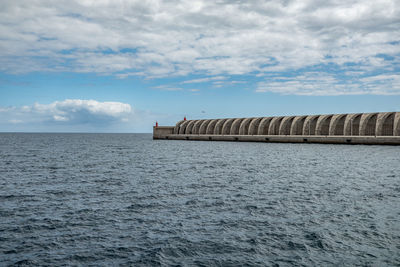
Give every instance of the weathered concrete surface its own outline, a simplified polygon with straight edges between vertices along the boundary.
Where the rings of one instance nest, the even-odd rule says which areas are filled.
[[[248,131],[248,135],[256,135],[258,133],[258,129],[261,121],[263,118],[256,118],[252,120],[249,126]]]
[[[196,122],[195,123],[192,129],[192,134],[199,134],[201,124],[206,120],[200,120]]]
[[[205,120],[200,126],[199,130],[199,134],[205,134],[207,133],[207,129],[208,125],[212,120]]]
[[[239,135],[248,135],[248,132],[250,124],[253,119],[254,118],[246,118],[248,119],[244,119],[241,123],[239,129]]]
[[[284,117],[281,122],[279,128],[279,135],[290,135],[292,121],[293,123],[294,116],[290,116],[288,117]]]
[[[216,118],[215,120],[213,120],[209,123],[207,127],[206,134],[212,134],[214,133],[214,129],[216,124],[218,121]]]
[[[220,134],[222,134],[223,125],[224,125],[227,120],[228,119],[220,119],[215,125],[214,131],[213,133],[217,135]]]
[[[329,135],[329,127],[331,119],[333,115],[323,115],[318,118],[315,130],[315,135]]]
[[[222,134],[230,134],[231,127],[233,123],[236,120],[234,119],[229,119],[225,121],[222,128]]]
[[[307,118],[305,120],[303,127],[303,134],[301,135],[314,135],[315,133],[315,129],[317,124],[318,116],[307,116]]]
[[[271,121],[269,126],[268,135],[279,135],[279,128],[280,124],[284,118],[285,117],[274,117]]]
[[[241,119],[235,119],[232,124],[231,127],[230,131],[230,135],[238,135],[239,133],[241,122],[245,119],[239,118]]]
[[[156,126],[158,127],[153,127],[153,139],[169,139],[166,137],[173,135],[174,133],[174,128],[176,127],[170,126]]]
[[[292,122],[291,127],[290,135],[302,135],[303,133],[303,129],[304,123],[307,117],[308,116],[298,116],[294,118]]]
[[[192,134],[192,130],[194,125],[196,121],[195,120],[191,120],[193,121],[190,121],[185,130],[185,134]]]
[[[258,130],[257,134],[260,135],[268,135],[269,133],[269,127],[271,122],[273,118],[274,117],[265,117],[267,118],[263,118],[259,124]]]
[[[335,115],[331,118],[329,130],[329,135],[344,135],[344,126],[346,115],[347,114],[338,114],[340,115]]]
[[[185,121],[181,124],[180,124],[178,132],[180,134],[184,134],[186,133],[185,129],[186,131],[187,125],[191,122],[187,121]]]
[[[175,126],[167,127],[158,127],[154,128],[154,139],[169,139],[173,138],[177,139],[202,140],[208,139],[230,141],[234,140],[243,141],[262,141],[266,138],[271,142],[308,142],[331,143],[349,143],[388,144],[386,143],[395,144],[400,137],[400,112],[384,112],[380,113],[335,114],[324,115],[267,117],[255,118],[240,118],[179,121]],[[214,136],[223,136],[218,139]],[[264,136],[273,136],[274,138],[266,137]]]
[[[158,139],[179,140],[208,141],[232,141],[255,142],[290,143],[311,143],[334,144],[355,144],[378,145],[400,145],[400,136],[381,136],[377,137],[367,136],[319,136],[315,135],[309,136],[292,136],[284,135],[286,136],[272,135],[203,135],[182,135],[172,134],[167,136],[169,138],[160,138]]]

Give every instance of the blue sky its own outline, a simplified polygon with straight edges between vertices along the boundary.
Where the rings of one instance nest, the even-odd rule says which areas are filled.
[[[0,131],[51,132],[150,132],[156,120],[162,125],[173,125],[186,115],[189,119],[368,112],[387,111],[400,111],[400,8],[396,0],[300,1],[181,1],[152,1],[65,0],[55,1],[3,0],[0,11]]]

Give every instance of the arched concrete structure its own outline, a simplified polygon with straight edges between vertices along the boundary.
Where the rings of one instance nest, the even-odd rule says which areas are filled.
[[[199,134],[201,124],[206,120],[198,120],[194,125],[192,130],[192,134]]]
[[[394,120],[394,126],[393,135],[396,136],[400,136],[400,112],[396,112]]]
[[[218,135],[222,134],[222,130],[224,123],[228,120],[226,119],[219,119],[216,124],[214,128],[214,133],[212,134],[217,135]]]
[[[265,117],[260,121],[258,129],[258,135],[268,135],[269,133],[269,127],[271,122],[273,118],[274,117]]]
[[[206,134],[212,134],[214,133],[214,129],[216,124],[219,120],[217,119],[213,119],[215,120],[211,120],[211,121],[208,125],[206,130]]]
[[[180,125],[184,123],[185,121],[186,120],[182,120],[178,122],[174,128],[173,133],[175,134],[179,134],[179,131]]]
[[[329,135],[330,122],[333,115],[322,115],[318,117],[315,133],[315,135]]]
[[[317,121],[319,117],[318,115],[313,115],[315,116],[307,116],[304,123],[303,128],[303,135],[315,135],[315,131],[317,123]]]
[[[179,130],[179,134],[185,134],[185,131],[187,126],[190,122],[191,121],[186,121],[180,125]]]
[[[248,135],[248,132],[251,121],[255,118],[247,118],[243,120],[240,125],[239,130],[239,134],[242,135]]]
[[[303,131],[303,127],[305,120],[308,117],[306,116],[298,116],[294,118],[291,125],[290,134],[293,135],[302,135]]]
[[[284,117],[274,117],[271,121],[268,132],[268,135],[279,135],[279,129],[281,122],[282,121]]]
[[[359,135],[362,136],[375,136],[376,134],[376,129],[377,113],[368,113],[362,115],[360,120]]]
[[[281,122],[280,125],[279,131],[279,135],[290,135],[291,127],[293,121],[295,117],[293,116],[287,116],[289,117],[284,117]]]
[[[275,117],[249,118],[214,119],[202,120],[184,120],[180,121],[174,126],[157,126],[153,127],[153,139],[189,140],[234,141],[281,142],[302,143],[358,144],[383,145],[400,145],[400,112],[383,112],[379,113],[338,114],[330,115],[293,116]]]
[[[348,114],[346,117],[345,121],[344,130],[344,135],[349,136],[353,135],[357,135],[359,134],[359,130],[360,120],[362,114]]]
[[[238,118],[240,119],[235,119],[231,126],[230,133],[230,135],[238,135],[239,133],[241,123],[244,119],[242,118]]]
[[[196,121],[197,123],[197,120],[196,120],[191,120],[188,125],[187,125],[185,130],[185,134],[192,134],[192,129]]]
[[[344,135],[344,126],[345,120],[347,115],[345,114],[338,114],[340,115],[336,115],[332,116],[330,123],[329,130],[329,135],[332,136],[340,136]]]
[[[230,133],[232,123],[236,120],[234,119],[230,119],[226,120],[222,128],[222,134],[225,135],[229,135]]]
[[[375,131],[377,136],[393,136],[394,132],[394,126],[395,112],[387,112],[385,113],[379,113],[377,117],[376,128],[376,130]]]
[[[208,125],[212,120],[205,120],[200,126],[199,130],[199,134],[206,134],[207,129]]]
[[[250,122],[249,128],[248,131],[249,136],[250,135],[257,135],[258,133],[258,128],[260,123],[263,118],[256,118],[254,119]]]

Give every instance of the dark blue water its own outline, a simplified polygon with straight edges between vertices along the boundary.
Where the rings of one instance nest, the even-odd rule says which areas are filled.
[[[170,265],[231,266],[286,266],[290,265],[319,266],[339,265],[384,266],[400,265],[400,147],[302,144],[280,144],[178,141],[152,141],[150,135],[124,134],[0,134],[0,265],[91,265],[98,266],[121,265],[144,266]]]

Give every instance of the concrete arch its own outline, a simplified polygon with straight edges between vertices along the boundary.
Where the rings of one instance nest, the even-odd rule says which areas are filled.
[[[304,123],[303,128],[303,135],[315,135],[315,133],[318,117],[319,119],[319,115],[316,115],[312,116],[307,116]]]
[[[303,133],[303,127],[305,120],[308,117],[306,116],[298,116],[294,118],[292,123],[291,125],[290,134],[293,135],[302,135]]]
[[[211,121],[208,125],[206,130],[206,134],[212,134],[214,133],[214,129],[216,124],[219,120],[217,119],[213,119],[215,120],[211,120]]]
[[[200,127],[201,125],[205,120],[197,120],[192,129],[192,134],[199,134]]]
[[[271,121],[268,132],[268,135],[279,135],[279,130],[281,122],[285,117],[274,117]]]
[[[219,119],[216,124],[214,128],[214,132],[213,133],[214,135],[218,135],[222,134],[222,130],[223,126],[227,119]]]
[[[376,128],[376,130],[375,131],[377,136],[393,136],[394,132],[394,123],[395,113],[393,112],[387,112],[383,113],[379,113],[377,117]]]
[[[291,131],[291,126],[295,117],[293,116],[289,116],[291,117],[284,117],[281,122],[280,125],[279,131],[279,135],[290,135]]]
[[[227,119],[224,124],[222,128],[222,135],[229,135],[230,133],[232,123],[236,120],[234,119]]]
[[[322,115],[318,117],[315,133],[315,135],[322,135],[326,136],[329,135],[329,131],[330,123],[331,120],[333,115]]]
[[[359,135],[362,136],[372,136],[376,135],[376,125],[377,117],[378,113],[367,113],[362,115],[360,120]]]
[[[199,134],[206,134],[207,129],[208,125],[212,120],[205,120],[200,126],[199,130]]]
[[[396,136],[400,136],[400,112],[396,112],[394,120],[394,126],[393,135]]]
[[[185,134],[185,131],[187,126],[190,122],[191,121],[186,121],[180,125],[178,134]]]
[[[243,120],[240,125],[239,130],[239,135],[248,135],[248,131],[250,124],[253,119],[254,118],[247,118]]]
[[[347,114],[337,114],[339,115],[334,115],[331,120],[329,128],[329,135],[334,136],[340,136],[344,135],[344,125]]]
[[[230,133],[230,135],[238,135],[239,133],[241,123],[244,119],[242,118],[238,118],[240,119],[235,119],[231,126]]]
[[[269,133],[269,127],[271,122],[274,117],[265,117],[260,121],[258,129],[258,135],[268,135]]]
[[[258,133],[258,128],[260,123],[263,118],[256,118],[254,119],[250,122],[249,128],[248,131],[249,136],[250,135],[257,135]]]
[[[198,120],[191,120],[188,125],[187,125],[185,130],[185,134],[192,134],[192,129],[194,125],[197,121]]]
[[[222,134],[222,130],[223,126],[227,119],[219,119],[216,124],[214,128],[214,133],[212,134],[217,135],[218,135]]]
[[[176,126],[174,128],[173,133],[175,134],[179,134],[179,131],[180,125],[184,123],[185,121],[186,120],[182,120],[178,122],[177,122]]]
[[[344,135],[348,136],[355,135],[359,135],[359,131],[360,119],[362,114],[348,114],[346,117],[345,121],[344,130]]]

